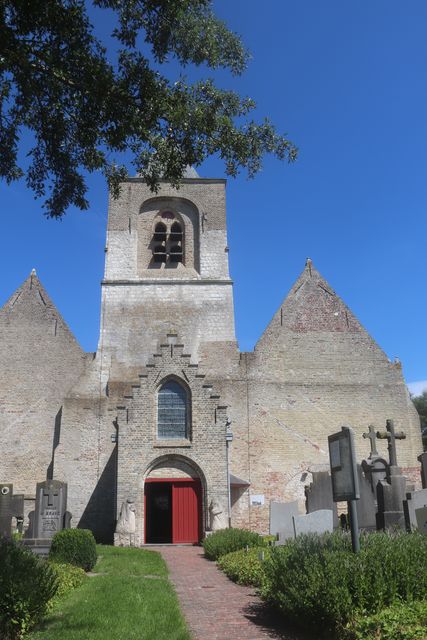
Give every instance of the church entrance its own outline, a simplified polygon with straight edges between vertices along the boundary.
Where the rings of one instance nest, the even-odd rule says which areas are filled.
[[[167,478],[163,479],[149,478],[145,482],[144,496],[145,510],[145,543],[150,544],[168,544],[188,543],[195,544],[200,541],[202,533],[202,489],[200,480],[192,478]]]

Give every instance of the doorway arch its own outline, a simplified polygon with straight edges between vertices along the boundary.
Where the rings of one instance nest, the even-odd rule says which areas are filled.
[[[198,544],[202,538],[203,530],[203,519],[204,477],[201,471],[194,462],[182,456],[168,456],[157,458],[150,466],[145,478],[144,487],[144,536],[146,544]]]

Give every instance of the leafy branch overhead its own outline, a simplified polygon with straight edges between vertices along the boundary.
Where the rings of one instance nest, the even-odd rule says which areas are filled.
[[[213,14],[210,0],[92,0],[96,8],[114,12],[116,26],[113,34],[119,47],[113,54],[95,36],[83,2],[74,0],[4,0],[0,5],[0,174],[8,183],[23,176],[37,197],[44,197],[47,215],[60,218],[71,204],[87,209],[85,172],[104,172],[114,196],[118,194],[120,181],[127,175],[126,167],[117,160],[122,153],[131,150],[133,168],[156,190],[161,178],[177,185],[187,165],[199,165],[210,155],[217,154],[224,160],[227,174],[234,176],[244,166],[251,177],[260,169],[263,155],[269,152],[281,159],[295,160],[297,149],[287,138],[277,133],[269,121],[257,123],[249,119],[254,102],[219,88],[209,79],[190,84],[183,79],[173,83],[156,69],[173,58],[182,66],[204,64],[213,69],[224,68],[238,75],[244,71],[248,56],[240,40]],[[34,145],[29,154],[29,167],[23,170],[18,161],[19,144],[25,128],[32,133]],[[147,58],[140,50],[142,41],[151,54]]]

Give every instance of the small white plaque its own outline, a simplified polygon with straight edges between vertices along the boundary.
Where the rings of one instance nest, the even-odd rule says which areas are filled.
[[[251,495],[250,501],[252,506],[260,506],[264,505],[265,499],[265,498],[263,494],[259,495]]]

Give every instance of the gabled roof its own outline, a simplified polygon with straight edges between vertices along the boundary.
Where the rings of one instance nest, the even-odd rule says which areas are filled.
[[[288,333],[301,334],[312,332],[343,333],[362,333],[368,336],[366,331],[351,311],[313,265],[311,260],[307,259],[305,268],[291,289],[258,342],[255,349],[261,345],[265,338],[284,332]]]
[[[0,310],[0,320],[5,320],[11,322],[17,322],[23,319],[27,324],[49,325],[49,332],[53,328],[54,333],[61,330],[62,334],[67,336],[68,340],[72,340],[81,350],[81,348],[59,311],[51,299],[37,276],[35,269],[33,269],[30,274],[22,284],[10,297]]]

